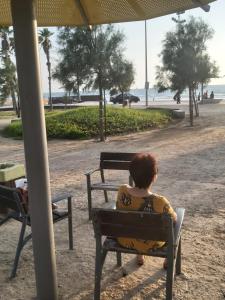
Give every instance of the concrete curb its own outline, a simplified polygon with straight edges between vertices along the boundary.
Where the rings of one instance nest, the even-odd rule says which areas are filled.
[[[173,109],[172,111],[172,115],[174,118],[181,119],[185,118],[185,111],[184,111],[180,109]]]

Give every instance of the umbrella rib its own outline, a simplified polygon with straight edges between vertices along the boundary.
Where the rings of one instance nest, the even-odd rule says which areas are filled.
[[[199,7],[202,8],[205,12],[209,12],[210,8],[211,7],[207,4],[203,4],[201,0],[193,0],[191,1]]]
[[[86,25],[89,25],[89,20],[84,9],[84,7],[81,0],[75,0],[75,3],[80,13],[83,20]]]
[[[140,18],[145,19],[146,17],[144,10],[143,10],[137,2],[136,0],[127,0],[127,1],[132,8]]]

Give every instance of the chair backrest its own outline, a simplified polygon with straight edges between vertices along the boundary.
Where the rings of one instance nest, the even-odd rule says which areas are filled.
[[[97,236],[111,236],[116,238],[119,237],[124,237],[140,239],[147,240],[164,241],[168,241],[172,238],[173,234],[173,222],[171,217],[167,214],[151,213],[147,212],[127,211],[123,211],[108,209],[103,209],[93,208],[92,213],[93,213],[92,217],[95,234]]]
[[[111,152],[101,152],[100,157],[100,168],[103,169],[107,169],[124,170],[128,170],[130,162],[137,153],[129,153]]]
[[[20,194],[17,189],[4,186],[0,185],[0,203],[1,207],[9,208],[15,211],[23,214],[24,212],[21,202],[22,200]]]

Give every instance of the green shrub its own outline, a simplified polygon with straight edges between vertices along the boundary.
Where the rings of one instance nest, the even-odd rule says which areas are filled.
[[[23,134],[22,131],[22,125],[20,121],[11,123],[10,125],[5,128],[4,127],[3,134],[4,136],[9,137],[17,138],[21,139]]]
[[[46,113],[46,120],[47,134],[48,138],[60,138],[79,139],[95,137],[99,135],[99,114],[98,107],[83,107],[64,111]],[[107,123],[107,135],[114,135],[119,134],[139,131],[162,126],[168,123],[171,119],[171,114],[169,110],[161,109],[156,109],[152,110],[119,108],[107,107],[107,117],[106,115]],[[21,138],[22,136],[22,129],[21,122],[16,122],[9,125],[4,131],[4,135],[7,136]]]

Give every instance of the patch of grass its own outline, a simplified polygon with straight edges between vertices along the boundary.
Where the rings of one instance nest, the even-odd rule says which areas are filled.
[[[21,121],[16,121],[12,123],[5,128],[4,128],[2,132],[3,136],[7,137],[11,137],[19,139],[23,138],[22,137],[22,126]]]
[[[0,119],[17,118],[15,117],[17,117],[15,112],[13,111],[0,111]]]
[[[99,116],[98,107],[82,107],[65,111],[49,112],[46,113],[46,120],[47,134],[48,138],[57,138],[78,139],[91,138],[99,135]],[[163,109],[156,109],[152,110],[119,108],[107,107],[107,135],[113,135],[140,131],[163,126],[166,124],[172,119],[171,115],[171,111]],[[3,132],[4,135],[9,137],[20,138],[22,137],[22,129],[21,122],[14,122],[7,127]]]

